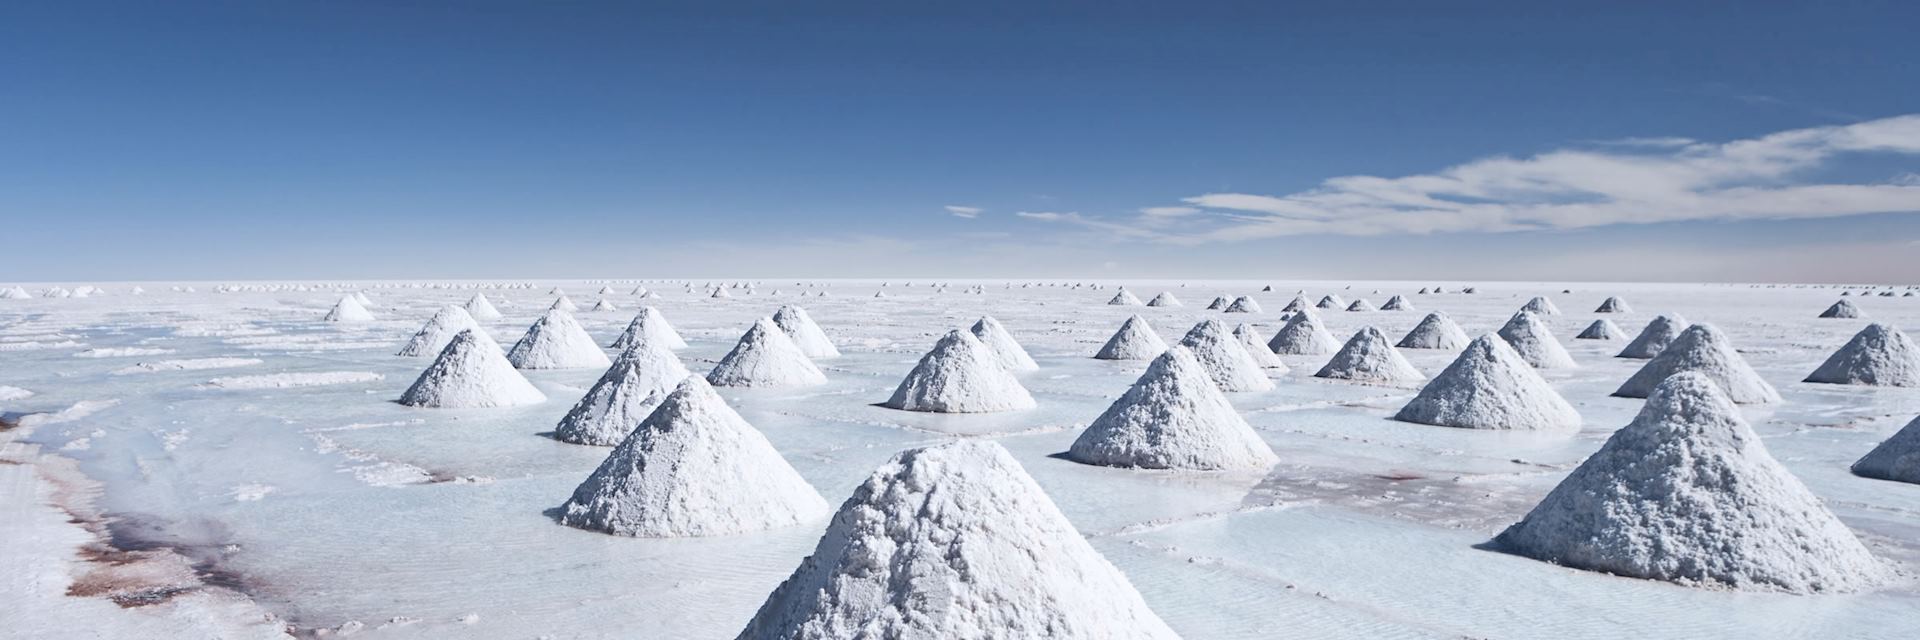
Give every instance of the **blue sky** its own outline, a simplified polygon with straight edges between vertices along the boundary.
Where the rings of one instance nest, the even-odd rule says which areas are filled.
[[[0,232],[10,239],[0,279],[627,276],[761,277],[968,276],[1920,281],[1920,117],[1920,5],[1911,2],[1725,3],[1336,2],[983,4],[934,8],[884,4],[337,1],[0,2]]]

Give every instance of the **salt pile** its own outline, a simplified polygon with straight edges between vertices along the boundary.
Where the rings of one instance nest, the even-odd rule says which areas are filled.
[[[737,387],[787,387],[819,385],[827,382],[826,377],[787,335],[768,318],[762,318],[755,323],[709,373],[706,380],[716,386]]]
[[[605,446],[617,445],[671,393],[690,373],[668,347],[658,341],[643,340],[621,353],[611,366],[557,424],[554,437],[560,441],[578,444]]]
[[[362,291],[355,291],[352,295],[357,302],[364,306],[372,306],[373,304],[369,297]]]
[[[1279,355],[1322,355],[1334,352],[1340,345],[1322,325],[1316,313],[1311,309],[1303,308],[1288,320],[1268,343],[1269,349]]]
[[[1223,311],[1226,313],[1259,313],[1262,311],[1260,305],[1249,296],[1239,296]]]
[[[1689,324],[1683,317],[1675,314],[1657,316],[1642,330],[1640,334],[1615,357],[1635,359],[1650,359],[1656,356],[1668,346]]]
[[[615,290],[608,286],[604,285],[598,290],[596,295],[604,296],[616,294]]]
[[[1217,311],[1225,309],[1231,302],[1225,297],[1216,297],[1205,309]]]
[[[1205,320],[1195,325],[1178,344],[1191,350],[1194,356],[1221,389],[1229,392],[1273,390],[1274,384],[1254,358],[1226,328],[1219,320]]]
[[[1338,296],[1329,294],[1321,299],[1315,306],[1320,309],[1329,310],[1336,310],[1346,307],[1346,302]]]
[[[1529,300],[1519,311],[1528,312],[1541,315],[1558,315],[1562,312],[1549,299],[1543,296],[1536,296]]]
[[[1469,339],[1462,329],[1443,312],[1431,312],[1395,345],[1400,348],[1425,349],[1459,349],[1468,345]]]
[[[33,297],[25,289],[18,286],[0,290],[0,299],[27,299]]]
[[[500,319],[502,315],[484,294],[476,293],[468,300],[464,308],[473,319],[480,321],[488,321]]]
[[[1036,402],[1010,371],[1003,368],[989,348],[969,332],[953,330],[937,342],[933,349],[923,356],[883,406],[910,411],[949,413],[980,413],[1018,410],[1035,408]]]
[[[352,295],[342,297],[338,303],[323,317],[323,321],[339,323],[359,323],[375,321],[375,317],[357,300]]]
[[[1315,377],[1379,383],[1395,383],[1422,380],[1426,377],[1416,369],[1397,351],[1380,331],[1368,325],[1356,332],[1334,356],[1316,373]]]
[[[1391,298],[1379,308],[1385,311],[1414,311],[1415,309],[1407,299],[1400,295],[1395,294]]]
[[[722,299],[730,298],[733,296],[723,287],[715,287],[711,292],[709,298]],[[876,294],[876,297],[884,297],[884,294]]]
[[[1076,439],[1066,456],[1084,464],[1161,469],[1260,471],[1275,464],[1278,458],[1229,403],[1197,359],[1184,347],[1174,347],[1156,358],[1141,377]]]
[[[1581,416],[1555,390],[1502,339],[1491,335],[1483,335],[1472,342],[1463,353],[1394,416],[1394,420],[1450,427],[1502,430],[1572,431],[1580,428]]]
[[[1624,300],[1618,297],[1608,297],[1603,302],[1595,311],[1595,313],[1631,313],[1631,309]]]
[[[578,306],[565,295],[560,295],[549,307],[550,310],[562,310],[570,313],[578,310]]]
[[[810,358],[836,358],[841,355],[823,330],[811,318],[803,308],[795,305],[784,305],[776,311],[772,318],[773,322]]]
[[[544,402],[547,398],[520,374],[507,359],[493,340],[477,330],[470,329],[457,334],[399,399],[399,403],[406,406],[441,408],[485,408],[515,406]]]
[[[1649,361],[1620,387],[1613,395],[1618,397],[1647,398],[1659,383],[1676,374],[1689,371],[1699,372],[1720,386],[1734,403],[1753,404],[1779,402],[1781,398],[1775,389],[1761,378],[1735,350],[1726,336],[1711,325],[1695,324],[1684,331],[1656,357]]]
[[[828,503],[786,462],[765,437],[728,406],[705,381],[689,376],[643,421],[615,447],[603,463],[574,491],[558,519],[566,525],[618,535],[642,537],[685,537],[745,533],[815,521],[829,513]]]
[[[1832,305],[1820,314],[1819,318],[1836,319],[1851,319],[1860,318],[1864,315],[1850,300],[1840,300]]]
[[[1146,360],[1154,358],[1167,349],[1167,345],[1141,316],[1133,315],[1127,319],[1093,357],[1097,359],[1110,360]]]
[[[1263,369],[1275,370],[1279,373],[1286,373],[1290,368],[1271,349],[1266,346],[1265,341],[1250,324],[1241,323],[1234,328],[1233,332],[1234,336],[1259,365]]]
[[[408,357],[420,357],[439,354],[458,333],[469,329],[480,331],[477,321],[461,307],[456,305],[447,305],[437,312],[416,332],[396,355]]]
[[[1714,382],[1697,373],[1683,373],[1663,380],[1635,419],[1612,436],[1523,519],[1496,537],[1495,544],[1506,551],[1571,567],[1626,576],[1693,584],[1802,593],[1853,591],[1874,586],[1888,577],[1884,567],[1821,501],[1768,453],[1761,441]]]
[[[1523,310],[1517,313],[1497,332],[1499,336],[1509,342],[1523,359],[1536,368],[1546,369],[1578,367],[1570,355],[1551,333],[1542,320],[1532,312]]]
[[[1853,473],[1863,477],[1920,484],[1920,418],[1916,418],[1891,437],[1881,443],[1851,467]]]
[[[1024,349],[996,319],[990,316],[982,316],[971,328],[971,332],[993,353],[1002,366],[1010,371],[1023,371],[1036,370],[1040,367],[1027,353]]]
[[[507,358],[518,369],[530,369],[602,368],[610,366],[611,362],[571,313],[561,309],[550,309],[537,320],[508,352]]]
[[[625,351],[638,341],[661,341],[668,349],[685,349],[688,345],[667,321],[657,308],[648,306],[641,308],[622,333],[609,347]]]
[[[1575,337],[1576,339],[1597,340],[1616,340],[1623,337],[1623,332],[1608,319],[1602,318],[1594,321]]]
[[[1183,307],[1183,303],[1169,292],[1161,292],[1146,304],[1150,307]]]
[[[1312,306],[1303,295],[1298,294],[1282,309],[1282,313],[1294,313],[1308,308]]]
[[[1122,288],[1108,301],[1107,305],[1134,306],[1138,306],[1143,303],[1133,294],[1126,289]]]
[[[1367,300],[1363,298],[1357,299],[1347,306],[1345,310],[1349,312],[1368,312],[1375,311],[1375,307]]]
[[[1888,325],[1874,322],[1859,332],[1845,345],[1833,354],[1804,381],[1814,383],[1909,387],[1920,386],[1920,350],[1907,335]]]
[[[617,306],[605,298],[598,299],[590,310],[594,312],[611,312],[619,310]]]
[[[840,508],[812,554],[769,597],[738,637],[743,640],[793,639],[993,637],[1104,640],[1178,638],[1148,607],[1123,574],[1100,556],[1005,449],[992,441],[963,441],[901,452],[864,482]]]

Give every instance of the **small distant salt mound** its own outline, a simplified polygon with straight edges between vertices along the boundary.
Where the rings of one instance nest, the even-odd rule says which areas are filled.
[[[705,381],[689,376],[643,421],[615,447],[606,459],[573,493],[561,510],[560,523],[579,528],[635,537],[684,537],[722,535],[759,531],[819,520],[829,512],[828,503],[795,471],[763,436],[730,407]]]
[[[1322,355],[1331,353],[1338,349],[1339,344],[1321,323],[1316,313],[1311,309],[1302,309],[1289,319],[1268,343],[1269,349],[1279,355]]]
[[[892,396],[883,406],[900,410],[945,413],[980,413],[1018,410],[1035,408],[1036,402],[1010,371],[1002,367],[990,349],[969,332],[954,330],[942,338],[917,364],[896,389]]]
[[[651,292],[644,286],[637,286],[630,291],[629,295],[644,297]]]
[[[1849,300],[1840,300],[1832,305],[1820,314],[1819,318],[1836,319],[1851,319],[1860,318],[1865,315]]]
[[[1206,308],[1206,310],[1220,311],[1228,307],[1232,302],[1223,296],[1217,296]]]
[[[1540,315],[1559,315],[1561,312],[1551,300],[1543,296],[1536,296],[1529,300],[1519,311],[1528,312]]]
[[[559,310],[571,313],[572,312],[578,311],[578,306],[565,295],[561,295],[549,306],[549,310]]]
[[[1345,310],[1349,312],[1370,312],[1376,310],[1374,306],[1367,300],[1363,298],[1357,299],[1347,306]]]
[[[1143,303],[1132,293],[1126,289],[1122,288],[1108,301],[1107,305],[1126,306],[1138,306]]]
[[[561,296],[567,295],[564,289],[557,286],[549,290],[548,295]]]
[[[1185,347],[1174,347],[1156,358],[1141,377],[1076,439],[1066,456],[1075,461],[1103,466],[1200,470],[1264,470],[1277,462],[1277,457],[1229,403],[1197,359]]]
[[[1396,294],[1379,308],[1384,311],[1412,311],[1416,310],[1413,306],[1404,296]]]
[[[459,333],[399,399],[399,403],[406,406],[441,408],[486,408],[524,405],[544,402],[546,398],[514,368],[492,339],[477,330],[467,330]]]
[[[473,319],[480,321],[488,321],[500,319],[502,315],[483,293],[475,293],[465,305],[465,309]]]
[[[1344,308],[1347,304],[1344,300],[1337,295],[1330,294],[1322,297],[1315,306],[1320,309],[1327,310],[1335,310]]]
[[[1261,367],[1279,373],[1286,373],[1290,368],[1266,345],[1264,340],[1251,325],[1241,323],[1234,328],[1233,335]]]
[[[827,382],[826,377],[794,342],[768,318],[762,318],[754,323],[729,353],[725,355],[707,376],[707,381],[716,386],[735,387],[790,387],[819,385]]]
[[[1356,332],[1334,356],[1314,376],[1322,378],[1349,380],[1361,382],[1384,383],[1398,383],[1422,380],[1426,377],[1408,362],[1378,329],[1368,326]]]
[[[1595,311],[1595,313],[1631,313],[1631,309],[1625,301],[1618,297],[1608,297]]]
[[[1655,357],[1669,345],[1689,324],[1683,317],[1675,314],[1657,316],[1642,330],[1640,334],[1615,357],[1635,359],[1650,359]]]
[[[1513,553],[1580,569],[1687,584],[1803,593],[1856,591],[1879,584],[1889,577],[1885,568],[1820,500],[1772,456],[1715,383],[1698,373],[1681,373],[1662,381],[1636,418],[1618,431],[1521,520],[1495,538],[1496,546]]]
[[[1535,313],[1523,310],[1517,313],[1497,332],[1499,336],[1509,342],[1524,361],[1539,369],[1572,368],[1578,367],[1570,355]]]
[[[1095,359],[1112,360],[1146,360],[1154,358],[1167,349],[1167,345],[1141,316],[1133,315],[1127,319],[1094,356]]]
[[[730,298],[732,297],[731,293],[724,287],[715,287],[711,292],[709,296],[711,298],[719,299]]]
[[[581,399],[557,424],[554,438],[569,443],[604,446],[617,445],[671,393],[690,373],[665,345],[657,341],[641,341],[622,353]]]
[[[1695,324],[1684,331],[1658,355],[1649,361],[1612,395],[1619,397],[1647,398],[1662,381],[1676,374],[1691,371],[1700,373],[1721,386],[1722,391],[1737,404],[1754,404],[1778,402],[1782,399],[1776,390],[1759,376],[1733,347],[1727,337],[1711,325]]]
[[[1597,340],[1617,340],[1625,336],[1622,331],[1608,319],[1602,318],[1594,321],[1575,337],[1576,339]]]
[[[1219,320],[1204,320],[1193,327],[1178,344],[1191,350],[1194,356],[1221,389],[1228,392],[1267,391],[1276,387],[1260,365]]]
[[[594,312],[609,312],[618,311],[619,309],[615,304],[604,298],[597,300],[590,310]]]
[[[508,352],[507,358],[518,369],[532,369],[601,368],[611,366],[610,360],[572,314],[562,309],[550,309],[537,320]]]
[[[1150,307],[1183,307],[1183,303],[1169,292],[1161,292],[1146,304]]]
[[[1469,343],[1469,339],[1462,329],[1443,312],[1431,312],[1395,345],[1400,348],[1423,349],[1440,349],[1449,350],[1463,348]]]
[[[352,295],[342,297],[340,301],[323,317],[323,321],[339,323],[361,323],[374,321],[375,317],[357,300]]]
[[[395,355],[409,357],[420,357],[438,355],[457,333],[470,329],[479,330],[478,322],[462,307],[449,304],[437,312],[415,333],[404,347]]]
[[[1853,473],[1862,477],[1920,484],[1920,417],[1916,419],[1876,447],[1851,467]]]
[[[1260,313],[1261,309],[1259,304],[1249,296],[1239,296],[1223,311],[1226,313]]]
[[[688,345],[654,306],[642,307],[622,333],[609,347],[618,350],[625,350],[630,348],[638,341],[660,340],[668,349],[685,349]]]
[[[1450,427],[1501,430],[1571,431],[1579,429],[1582,417],[1556,391],[1501,338],[1484,334],[1472,342],[1463,353],[1394,416],[1394,420]]]
[[[1859,332],[1845,345],[1833,354],[1804,381],[1814,383],[1908,387],[1920,386],[1920,350],[1907,335],[1888,325],[1874,322]]]
[[[1312,306],[1310,302],[1302,295],[1297,294],[1281,311],[1281,313],[1295,313]]]
[[[970,329],[974,336],[986,345],[1003,367],[1011,371],[1022,371],[1037,370],[1039,366],[1013,337],[1007,329],[991,316],[982,316]]]
[[[742,640],[790,639],[994,637],[1069,640],[1172,640],[1178,637],[1151,611],[1126,577],[1089,544],[1017,462],[997,442],[963,441],[902,452],[878,470],[843,503],[811,555],[770,596],[737,637]]]
[[[27,299],[33,297],[25,289],[18,286],[0,290],[0,299]]]
[[[596,295],[604,296],[611,295],[615,295],[616,291],[609,286],[603,285],[598,291]]]
[[[823,330],[811,318],[803,308],[796,305],[784,305],[776,311],[772,318],[773,322],[787,334],[807,357],[816,359],[836,358],[841,355]]]

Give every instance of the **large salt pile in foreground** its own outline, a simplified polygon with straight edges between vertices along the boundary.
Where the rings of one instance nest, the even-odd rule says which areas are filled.
[[[1875,323],[1858,332],[1849,342],[1833,354],[1804,381],[1815,383],[1910,387],[1920,386],[1920,350],[1907,335],[1888,325]]]
[[[499,319],[503,316],[483,293],[475,293],[468,301],[464,307],[471,317],[479,321],[490,321]]]
[[[1682,373],[1663,380],[1636,418],[1618,431],[1519,522],[1495,538],[1495,545],[1510,552],[1572,567],[1627,576],[1678,582],[1805,593],[1851,591],[1873,586],[1887,578],[1886,569],[1819,499],[1770,455],[1735,407],[1711,379],[1697,373]]]
[[[507,358],[517,368],[526,369],[604,368],[612,365],[610,360],[570,312],[562,309],[550,309],[534,323],[508,353]]]
[[[1148,607],[1123,574],[1096,551],[1001,445],[990,441],[963,441],[902,452],[878,470],[842,505],[814,551],[768,599],[737,638],[819,640],[854,638],[1049,638],[1067,640],[1173,639],[1178,637]]]
[[[1533,312],[1523,310],[1517,313],[1496,333],[1507,341],[1524,360],[1534,367],[1542,369],[1573,368],[1577,367],[1571,356],[1552,334],[1543,321]]]
[[[1551,300],[1543,296],[1536,296],[1528,301],[1519,311],[1529,312],[1541,315],[1559,315],[1561,312]]]
[[[1471,341],[1461,328],[1444,313],[1435,311],[1427,315],[1396,344],[1398,348],[1451,350],[1465,347]]]
[[[1154,358],[1167,349],[1167,345],[1141,316],[1133,315],[1127,319],[1093,357],[1097,359],[1110,360],[1146,360]]]
[[[375,316],[350,294],[342,297],[330,311],[323,316],[323,321],[339,323],[359,323],[375,321]]]
[[[1864,315],[1850,300],[1840,300],[1832,305],[1820,314],[1819,318],[1836,319],[1851,319],[1860,318]]]
[[[1373,327],[1367,326],[1356,332],[1330,360],[1316,373],[1315,377],[1378,383],[1396,383],[1422,380],[1426,377],[1410,364],[1391,344],[1384,334]]]
[[[1173,347],[1154,360],[1143,375],[1078,437],[1066,455],[1076,461],[1104,466],[1202,470],[1264,470],[1276,462],[1278,458],[1229,403],[1202,366],[1185,347]]]
[[[655,341],[641,341],[621,353],[613,364],[559,422],[555,430],[555,439],[569,443],[604,446],[617,445],[668,396],[667,395],[691,374],[665,345]]]
[[[1259,313],[1263,311],[1260,306],[1255,300],[1248,296],[1243,295],[1236,298],[1224,311],[1226,313]]]
[[[1880,444],[1851,467],[1853,473],[1863,477],[1920,484],[1920,418],[1916,418],[1902,429]]]
[[[783,330],[810,359],[836,358],[841,355],[823,330],[813,320],[802,307],[795,305],[784,305],[777,310],[772,319],[776,326]]]
[[[646,340],[650,341],[657,340],[670,349],[685,349],[688,345],[655,307],[647,306],[641,308],[622,333],[609,347],[620,350],[628,349],[637,341]]]
[[[1650,359],[1655,357],[1669,345],[1689,324],[1684,318],[1676,314],[1656,316],[1616,357],[1634,359]]]
[[[1138,306],[1142,304],[1139,298],[1126,289],[1122,288],[1108,301],[1107,305],[1126,306]]]
[[[408,357],[419,357],[439,354],[458,332],[471,329],[480,330],[477,321],[461,307],[456,305],[447,305],[437,312],[416,332],[396,355]]]
[[[1002,367],[991,351],[968,331],[953,330],[942,338],[916,365],[883,406],[900,410],[948,413],[979,413],[1030,409],[1036,406],[1034,399],[1011,372]]]
[[[1147,306],[1152,307],[1180,307],[1184,306],[1180,300],[1169,292],[1162,292],[1154,297],[1152,300],[1148,301]]]
[[[992,316],[982,316],[970,329],[974,336],[987,346],[999,361],[1003,367],[1011,371],[1024,371],[1037,370],[1039,366],[1005,328]]]
[[[1322,355],[1332,353],[1339,347],[1339,343],[1322,325],[1316,312],[1309,308],[1304,308],[1295,313],[1268,342],[1269,349],[1279,355]]]
[[[1623,332],[1607,318],[1601,318],[1595,320],[1574,338],[1589,340],[1616,340],[1623,337]]]
[[[790,387],[826,384],[826,377],[787,335],[776,326],[771,319],[762,318],[749,328],[731,351],[720,360],[707,376],[706,380],[716,386],[739,387]]]
[[[1595,313],[1631,313],[1631,309],[1624,300],[1618,297],[1610,297],[1606,299],[1596,308]]]
[[[1775,389],[1761,378],[1732,346],[1729,339],[1717,329],[1708,324],[1697,324],[1688,328],[1658,355],[1644,365],[1613,394],[1618,397],[1645,398],[1665,379],[1681,372],[1692,371],[1701,373],[1718,384],[1734,403],[1753,404],[1779,402],[1781,398]]]
[[[457,334],[400,398],[399,403],[406,406],[441,408],[485,408],[523,405],[544,402],[547,398],[520,374],[507,359],[493,340],[477,330],[470,329]]]
[[[1289,367],[1265,344],[1265,340],[1260,336],[1255,328],[1248,324],[1242,322],[1234,328],[1233,335],[1248,353],[1261,368],[1275,371],[1277,373],[1285,373],[1289,371]]]
[[[1571,431],[1580,428],[1581,416],[1555,390],[1502,339],[1491,335],[1483,335],[1472,342],[1463,353],[1394,416],[1394,420],[1450,427],[1503,430]]]
[[[727,405],[705,381],[689,376],[637,427],[575,491],[563,508],[559,521],[570,526],[627,536],[650,537],[706,536],[757,531],[814,521],[828,514],[828,503],[785,461],[764,436]]]
[[[1266,391],[1274,388],[1274,384],[1257,362],[1219,320],[1205,320],[1195,325],[1178,344],[1189,349],[1218,386],[1224,391],[1232,392],[1251,391]]]

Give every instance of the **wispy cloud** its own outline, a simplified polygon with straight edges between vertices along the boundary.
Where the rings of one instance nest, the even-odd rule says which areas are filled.
[[[947,213],[960,218],[972,219],[984,212],[983,208],[969,206],[951,205],[947,205],[943,207]]]

